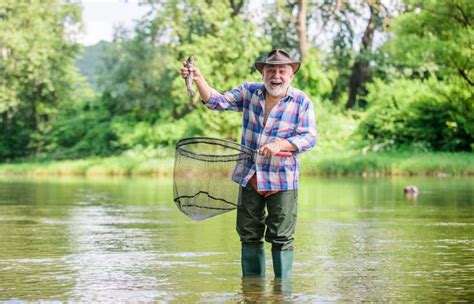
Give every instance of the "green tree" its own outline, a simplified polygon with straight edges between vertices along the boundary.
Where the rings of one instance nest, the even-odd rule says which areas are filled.
[[[269,3],[265,8],[268,12],[268,16],[263,21],[263,26],[265,31],[265,35],[271,39],[271,48],[283,48],[292,51],[292,50],[297,51],[299,44],[298,33],[295,26],[295,12],[297,9],[297,2],[293,0],[293,1],[276,0],[272,3]]]
[[[269,42],[244,13],[246,8],[244,1],[233,1],[176,0],[172,1],[148,1],[151,8],[150,13],[135,30],[133,38],[129,38],[126,34],[120,33],[105,59],[105,67],[100,78],[100,84],[103,90],[103,99],[112,115],[120,115],[123,119],[114,119],[113,127],[117,132],[120,142],[129,147],[134,144],[153,145],[173,143],[181,137],[201,134],[216,135],[236,139],[240,130],[240,117],[238,113],[221,113],[208,111],[187,95],[184,81],[178,73],[181,64],[189,55],[193,55],[197,64],[210,84],[218,90],[226,90],[236,86],[246,80],[259,80],[260,76],[253,67],[254,60],[265,50],[269,50]],[[162,132],[171,128],[174,132]]]
[[[399,76],[378,81],[376,85],[370,86],[367,98],[370,108],[365,119],[361,122],[361,130],[365,137],[377,141],[392,141],[397,145],[422,146],[428,149],[457,151],[456,150],[472,150],[474,139],[474,101],[472,92],[473,66],[472,60],[473,50],[472,38],[474,33],[472,27],[474,5],[472,1],[457,0],[449,1],[431,1],[417,0],[408,2],[408,11],[393,20],[392,27],[392,36],[383,48],[385,55],[389,57],[388,61],[397,72],[386,73]]]
[[[99,69],[103,62],[104,53],[107,47],[112,42],[101,41],[96,44],[89,46],[85,46],[82,52],[79,56],[77,60],[76,65],[79,71],[88,81],[91,86],[94,90],[98,91],[97,84],[98,69]]]
[[[470,150],[474,139],[473,125],[474,117],[474,111],[468,101],[470,92],[460,89],[458,85],[441,81],[432,77],[426,80],[400,79],[387,83],[379,79],[368,85],[368,93],[367,97],[370,107],[365,114],[364,118],[360,124],[359,129],[363,137],[370,140],[378,145],[382,144],[387,146],[387,148],[404,147],[421,150],[440,150],[449,151]]]
[[[56,0],[41,1],[37,0],[27,1],[4,0],[0,4],[0,119],[1,123],[0,138],[0,160],[23,156],[42,150],[40,136],[50,125],[50,121],[54,118],[61,103],[67,103],[72,100],[78,78],[75,69],[74,63],[79,47],[73,40],[75,31],[80,25],[80,9],[77,5]]]
[[[200,16],[204,22],[208,24],[207,28],[214,29],[206,33],[199,34],[192,34],[189,41],[184,41],[176,46],[178,56],[183,55],[182,60],[187,56],[193,54],[200,69],[205,76],[209,84],[220,91],[228,90],[239,85],[244,81],[258,81],[262,78],[255,70],[253,66],[255,60],[261,53],[270,48],[269,42],[245,14],[234,15],[232,6],[225,2],[215,1],[208,8],[203,2],[192,8],[193,13]],[[201,112],[203,128],[207,134],[234,139],[238,139],[241,126],[241,116],[237,113],[220,113],[206,110],[201,106],[197,107],[196,103],[192,104]],[[179,113],[185,113],[191,110],[189,97],[185,93],[183,79],[178,75],[174,81],[171,95],[178,104]],[[181,60],[179,60],[172,68],[178,70]]]
[[[474,84],[474,68],[473,53],[474,46],[473,42],[474,32],[473,26],[474,18],[474,2],[469,0],[452,0],[448,1],[438,0],[410,0],[408,4],[408,12],[395,19],[391,27],[394,35],[385,47],[394,60],[395,64],[422,72],[435,73],[440,78],[446,79],[453,77],[460,77],[471,89]]]
[[[369,63],[371,58],[374,36],[376,29],[380,27],[382,23],[382,19],[381,12],[384,11],[380,0],[368,0],[366,1],[370,11],[369,19],[363,35],[359,54],[356,57],[351,70],[351,74],[349,80],[349,90],[348,99],[346,103],[346,109],[352,109],[357,103],[358,95],[365,95],[365,83],[370,81],[371,75],[370,67]],[[359,102],[360,105],[364,106],[363,102]]]
[[[178,71],[170,71],[168,65],[173,59],[169,51],[165,47],[153,45],[146,36],[139,34],[130,39],[126,32],[117,32],[113,43],[106,46],[97,82],[102,95],[102,99],[111,116],[116,115],[128,115],[135,120],[153,122],[160,118],[169,118],[174,104],[170,97],[171,81]]]

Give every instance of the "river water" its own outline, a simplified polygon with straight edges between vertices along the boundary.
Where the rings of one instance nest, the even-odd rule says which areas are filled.
[[[200,222],[194,222],[178,211],[172,200],[172,180],[168,178],[40,178],[0,177],[0,301],[163,302],[293,302],[298,303],[329,302],[392,301],[396,302],[417,301],[425,302],[474,301],[474,178],[325,178],[303,177],[300,189],[293,275],[290,283],[273,280],[270,249],[267,243],[267,279],[240,279],[240,245],[235,229],[235,211]],[[414,183],[421,191],[417,198],[404,198],[403,186]]]

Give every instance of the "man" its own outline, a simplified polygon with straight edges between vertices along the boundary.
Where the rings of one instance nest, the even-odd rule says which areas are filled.
[[[229,110],[243,112],[243,124],[241,144],[254,149],[258,149],[259,153],[252,162],[249,172],[242,179],[241,202],[237,209],[237,229],[242,245],[242,255],[241,259],[243,276],[265,276],[265,259],[263,238],[272,244],[272,255],[275,278],[290,279],[292,266],[294,234],[296,222],[299,167],[298,155],[314,146],[316,139],[315,119],[312,103],[303,92],[294,88],[290,85],[301,63],[292,59],[285,50],[277,49],[270,52],[264,61],[257,61],[254,66],[262,74],[264,84],[256,83],[244,83],[239,87],[221,94],[209,86],[197,67],[181,67],[181,74],[185,79],[191,71],[203,102],[209,109],[222,111]],[[293,151],[293,157],[280,157],[275,155],[281,151]],[[268,214],[265,216],[265,206]]]

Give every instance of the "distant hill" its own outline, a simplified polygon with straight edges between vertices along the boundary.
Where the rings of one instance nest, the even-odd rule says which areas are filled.
[[[97,78],[97,71],[100,66],[102,61],[102,57],[105,51],[107,46],[111,44],[110,42],[101,41],[95,45],[84,47],[83,53],[79,56],[76,62],[76,66],[78,67],[80,73],[87,78],[94,90],[97,90],[96,82]]]

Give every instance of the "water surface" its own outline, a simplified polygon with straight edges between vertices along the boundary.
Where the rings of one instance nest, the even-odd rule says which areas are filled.
[[[160,178],[34,178],[0,177],[0,300],[40,301],[163,302],[230,302],[263,301],[283,302],[407,301],[440,302],[457,300],[472,302],[474,298],[474,181],[470,178],[303,178],[300,192],[294,268],[291,283],[275,281],[272,274],[270,248],[267,243],[267,279],[241,280],[240,275],[240,246],[235,229],[235,211],[200,222],[194,222],[178,211],[172,200],[172,180]],[[408,184],[417,184],[421,192],[415,200],[403,197],[403,187]]]

